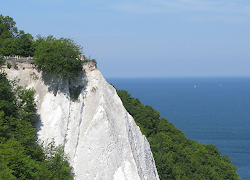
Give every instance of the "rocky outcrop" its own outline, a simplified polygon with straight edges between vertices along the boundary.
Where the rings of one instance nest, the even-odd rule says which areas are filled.
[[[9,78],[13,80],[16,79],[20,85],[34,89],[36,93],[35,97],[37,104],[39,122],[37,126],[39,139],[47,143],[54,140],[57,145],[63,144],[68,155],[77,180],[148,180],[155,180],[159,179],[149,144],[132,117],[125,109],[115,90],[104,78],[93,63],[89,62],[84,64],[84,72],[77,79],[69,81],[57,78],[42,72],[38,72],[30,63],[17,63],[18,68],[4,68]]]

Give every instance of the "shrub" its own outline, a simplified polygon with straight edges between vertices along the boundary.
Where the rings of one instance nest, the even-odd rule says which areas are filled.
[[[10,63],[7,63],[7,67],[9,70],[12,66]]]
[[[18,70],[18,66],[17,63],[14,63],[14,69]]]

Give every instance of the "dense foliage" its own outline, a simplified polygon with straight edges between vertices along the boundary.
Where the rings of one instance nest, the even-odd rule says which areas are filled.
[[[226,156],[222,156],[216,147],[212,145],[205,145],[189,139],[185,137],[184,133],[176,128],[169,122],[165,119],[160,117],[160,114],[150,106],[144,106],[138,99],[134,98],[126,91],[122,90],[117,90],[118,94],[127,110],[134,118],[137,124],[149,141],[159,175],[161,180],[237,180],[241,179],[236,172],[237,168],[231,163],[231,159]]]
[[[3,64],[4,66],[5,61],[4,56],[3,57],[0,53],[0,69]]]
[[[29,56],[34,57],[34,62],[37,66],[37,67],[46,72],[50,73],[54,75],[59,75],[65,78],[72,78],[78,75],[82,71],[82,67],[83,61],[78,58],[81,54],[81,48],[73,40],[64,38],[57,39],[52,36],[50,36],[43,38],[39,35],[35,40],[31,34],[28,34],[21,30],[19,31],[13,18],[6,16],[0,15],[0,55],[5,56],[16,56],[27,57]]]
[[[46,38],[39,38],[36,43],[36,49],[34,57],[34,62],[41,70],[57,75],[61,75],[65,78],[70,78],[76,76],[82,71],[82,67],[83,61],[78,58],[81,54],[81,48],[72,41],[73,40],[63,38],[59,39],[54,38],[50,36]]]
[[[32,36],[33,35],[27,34],[23,31],[20,31],[17,29],[15,21],[11,17],[7,16],[6,17],[0,14],[0,54],[7,56],[19,55],[24,57],[33,56],[34,52],[34,40]]]
[[[0,179],[12,180],[17,179],[25,180],[28,179],[43,179],[50,180],[73,179],[73,176],[71,172],[71,168],[64,154],[62,147],[55,147],[53,143],[52,143],[45,149],[38,145],[35,125],[36,121],[36,107],[34,101],[34,91],[30,90],[25,90],[21,87],[17,87],[13,82],[9,82],[5,75],[7,74],[1,72],[0,75]]]

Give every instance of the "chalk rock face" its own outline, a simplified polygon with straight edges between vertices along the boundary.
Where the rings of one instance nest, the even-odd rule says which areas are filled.
[[[46,143],[51,142],[53,139],[57,145],[62,144],[64,145],[66,153],[69,157],[71,165],[73,166],[76,180],[157,180],[159,179],[149,144],[132,117],[125,109],[115,90],[110,84],[106,82],[102,74],[98,71],[93,63],[85,63],[84,68],[85,72],[73,81],[62,80],[51,76],[42,72],[39,72],[27,63],[18,63],[18,69],[5,69],[10,80],[19,79],[18,83],[23,86],[34,89],[36,93],[36,98],[40,122],[38,124],[38,138]]]

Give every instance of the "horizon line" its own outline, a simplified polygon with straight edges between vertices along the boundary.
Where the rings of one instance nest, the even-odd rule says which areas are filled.
[[[117,77],[114,76],[110,77],[111,76],[104,77],[107,79],[160,79],[175,78],[175,79],[180,78],[205,78],[203,79],[208,78],[250,78],[250,74],[249,76],[166,76],[152,77],[148,76],[142,77],[128,77],[120,76],[122,77],[117,76]]]

